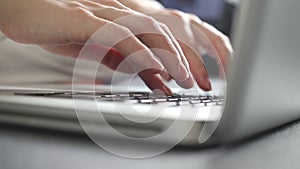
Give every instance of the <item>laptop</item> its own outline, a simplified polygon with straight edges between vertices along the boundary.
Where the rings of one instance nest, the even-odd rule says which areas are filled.
[[[21,87],[1,86],[0,97],[0,122],[40,128],[70,132],[85,132],[96,142],[106,148],[113,142],[123,144],[127,141],[135,145],[139,143],[144,144],[154,143],[158,145],[164,145],[166,149],[177,144],[192,146],[204,146],[228,143],[246,138],[300,118],[300,77],[299,73],[300,69],[300,23],[298,22],[300,1],[296,0],[283,1],[279,0],[243,0],[236,18],[234,32],[234,44],[235,52],[233,61],[230,68],[226,82],[219,80],[213,81],[213,91],[207,93],[199,90],[186,90],[176,89],[173,96],[154,95],[137,80],[120,82],[112,87],[112,85],[101,85],[91,86],[87,85],[65,86],[49,84],[42,87]]]

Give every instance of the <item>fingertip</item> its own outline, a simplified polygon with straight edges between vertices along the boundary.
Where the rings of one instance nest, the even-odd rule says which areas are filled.
[[[208,91],[212,90],[212,86],[211,81],[210,81],[208,76],[200,76],[196,78],[196,81],[198,85],[202,90],[207,91]]]
[[[172,77],[176,80],[174,81],[181,82],[188,80],[190,77],[190,75],[185,67],[185,65],[184,67],[181,63],[179,67],[176,72],[176,69],[174,70],[175,72],[173,73],[170,72]]]
[[[155,94],[160,95],[164,95],[169,96],[173,95],[173,93],[170,88],[164,85],[160,86],[158,88],[152,89],[152,92]]]
[[[193,86],[194,88],[194,82],[193,78],[189,77],[187,79],[183,81],[177,82],[176,83],[183,88],[188,89],[192,88]]]
[[[173,95],[173,93],[169,87],[165,86],[163,86],[163,91],[165,94],[165,95],[169,96]]]
[[[202,89],[206,91],[211,91],[212,90],[212,86],[210,81],[208,78],[204,80],[202,85]]]

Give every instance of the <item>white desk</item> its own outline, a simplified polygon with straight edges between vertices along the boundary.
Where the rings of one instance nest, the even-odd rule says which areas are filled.
[[[169,169],[227,169],[284,169],[293,169],[300,168],[300,123],[295,123],[285,127],[249,141],[235,146],[193,150],[181,149],[176,149],[157,157],[146,159],[137,160],[118,157],[104,151],[98,147],[88,139],[72,135],[58,134],[53,132],[29,131],[31,130],[20,131],[20,128],[14,128],[0,127],[0,169],[94,169],[119,169],[123,168],[134,169]]]

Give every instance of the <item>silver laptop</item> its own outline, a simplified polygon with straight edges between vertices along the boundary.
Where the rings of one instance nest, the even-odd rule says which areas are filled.
[[[234,42],[235,54],[226,83],[218,81],[214,82],[213,91],[208,93],[200,91],[190,91],[178,90],[174,96],[165,96],[155,95],[131,81],[122,83],[131,84],[132,88],[124,90],[123,84],[116,85],[111,93],[112,86],[73,86],[51,86],[35,88],[15,88],[7,86],[2,86],[0,100],[0,122],[49,129],[77,132],[86,132],[94,141],[108,145],[110,141],[105,142],[102,140],[114,140],[123,144],[127,141],[138,143],[145,143],[154,142],[161,145],[201,145],[222,144],[242,139],[300,118],[300,74],[300,31],[299,12],[300,0],[244,0],[239,10],[234,31]]]

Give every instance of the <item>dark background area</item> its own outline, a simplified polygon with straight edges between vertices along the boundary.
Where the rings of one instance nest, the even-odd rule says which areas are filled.
[[[160,2],[166,7],[169,8],[178,9],[185,12],[192,13],[197,15],[204,21],[214,26],[228,36],[231,36],[231,32],[232,22],[234,16],[235,10],[236,9],[235,4],[222,0],[157,0]]]

